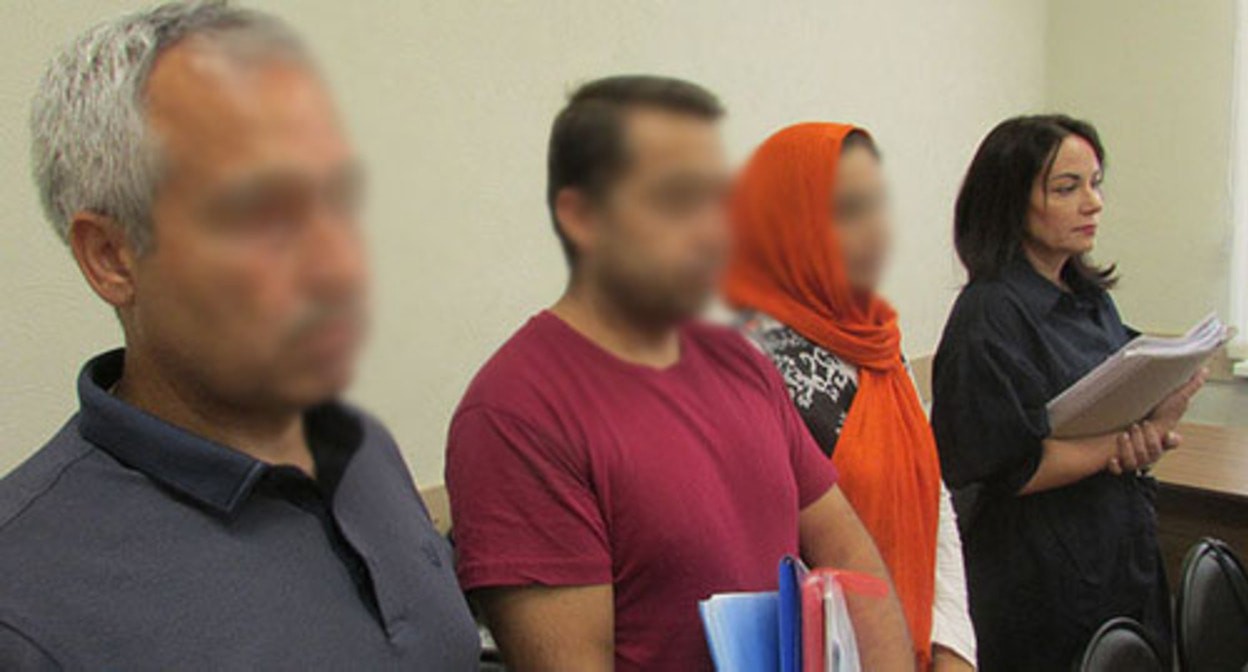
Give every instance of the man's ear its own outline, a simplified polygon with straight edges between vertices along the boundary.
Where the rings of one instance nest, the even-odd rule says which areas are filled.
[[[74,257],[83,275],[97,295],[115,308],[121,308],[132,302],[135,291],[135,263],[138,256],[123,227],[111,217],[89,212],[79,212],[74,215],[69,231],[69,243]]]
[[[555,197],[555,214],[560,230],[578,252],[592,248],[596,232],[593,214],[593,205],[585,194],[579,190],[565,187]]]

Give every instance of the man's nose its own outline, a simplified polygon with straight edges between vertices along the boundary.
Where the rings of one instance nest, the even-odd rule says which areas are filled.
[[[359,292],[367,277],[367,266],[363,240],[359,225],[349,216],[329,211],[321,207],[310,224],[304,243],[303,257],[305,276],[311,283],[313,291],[330,298],[353,295]]]

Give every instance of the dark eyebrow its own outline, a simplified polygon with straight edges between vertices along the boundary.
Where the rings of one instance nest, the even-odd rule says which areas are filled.
[[[1067,172],[1056,175],[1050,177],[1049,180],[1051,182],[1064,179],[1072,179],[1078,181],[1082,180],[1082,175],[1075,173],[1071,172]]]

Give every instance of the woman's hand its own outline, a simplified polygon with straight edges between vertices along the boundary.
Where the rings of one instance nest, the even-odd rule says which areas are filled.
[[[1126,431],[1118,435],[1115,454],[1109,459],[1108,470],[1115,475],[1132,472],[1150,466],[1158,461],[1165,451],[1178,447],[1181,439],[1174,431],[1163,432],[1156,423],[1147,420],[1133,425]]]
[[[1179,447],[1183,438],[1175,431],[1192,398],[1207,380],[1208,371],[1203,369],[1159,403],[1148,418],[1117,434],[1111,433],[1080,439],[1044,439],[1041,460],[1030,480],[1018,490],[1018,495],[1027,495],[1068,485],[1106,470],[1115,475],[1133,472],[1156,463],[1166,451]]]
[[[1153,465],[1160,459],[1164,452],[1178,447],[1181,443],[1181,437],[1175,430],[1189,406],[1191,400],[1206,382],[1208,375],[1207,369],[1203,369],[1173,392],[1154,409],[1147,420],[1135,424],[1117,437],[1116,454],[1110,458],[1108,470],[1116,475],[1127,473]]]
[[[1153,410],[1148,419],[1155,423],[1164,431],[1169,432],[1174,430],[1187,410],[1191,400],[1206,382],[1209,374],[1208,369],[1202,369],[1186,383],[1172,393]]]

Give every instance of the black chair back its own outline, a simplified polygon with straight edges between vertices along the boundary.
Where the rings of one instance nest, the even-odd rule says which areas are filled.
[[[1096,631],[1075,668],[1077,672],[1167,672],[1161,656],[1149,639],[1141,625],[1133,619],[1121,617],[1108,621]]]
[[[1176,602],[1176,636],[1180,667],[1186,672],[1209,672],[1236,671],[1248,669],[1248,577],[1241,562],[1227,545],[1220,540],[1205,538],[1195,545],[1186,556]]]

